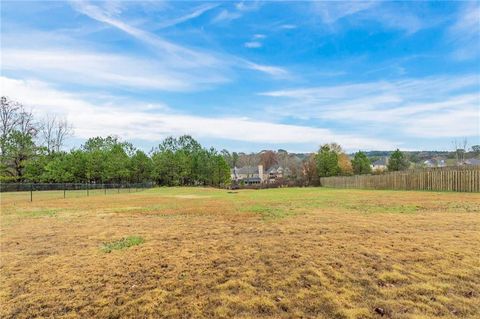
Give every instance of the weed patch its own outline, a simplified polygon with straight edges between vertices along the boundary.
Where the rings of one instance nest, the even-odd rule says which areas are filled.
[[[296,213],[292,210],[287,209],[283,207],[268,206],[258,205],[254,205],[250,206],[241,208],[241,211],[249,212],[254,213],[261,215],[262,219],[266,220],[279,219],[287,217],[295,214]]]
[[[50,217],[56,217],[57,215],[57,210],[36,210],[34,211],[25,211],[19,214],[20,216],[28,218]]]
[[[101,250],[106,253],[110,253],[114,250],[119,250],[127,248],[138,245],[144,243],[144,239],[142,237],[138,236],[129,236],[116,241],[111,242],[102,244]]]

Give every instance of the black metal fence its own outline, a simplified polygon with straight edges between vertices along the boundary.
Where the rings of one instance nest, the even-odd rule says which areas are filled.
[[[4,200],[10,199],[15,200],[27,200],[32,201],[38,199],[69,198],[73,197],[97,195],[102,195],[138,192],[154,186],[154,183],[112,183],[108,184],[74,183],[0,183],[0,191],[1,195]]]

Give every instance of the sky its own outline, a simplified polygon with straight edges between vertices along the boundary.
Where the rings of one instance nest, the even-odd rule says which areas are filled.
[[[395,2],[362,1],[348,2],[262,2],[86,1],[1,1],[1,94],[21,102],[39,118],[53,114],[67,119],[74,126],[74,136],[69,139],[67,147],[79,147],[88,137],[115,135],[148,151],[167,136],[189,134],[206,146],[244,152],[281,148],[294,152],[313,152],[323,143],[338,142],[348,151],[367,150],[451,150],[453,141],[467,138],[470,145],[480,144],[480,1],[421,1]]]

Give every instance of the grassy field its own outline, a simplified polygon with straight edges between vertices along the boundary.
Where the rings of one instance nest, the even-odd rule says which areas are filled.
[[[352,190],[309,188],[231,191],[199,188],[160,188],[141,192],[60,199],[56,198],[31,202],[15,200],[11,194],[2,194],[1,215],[0,318],[54,317],[59,318],[261,318],[480,318],[480,194]]]

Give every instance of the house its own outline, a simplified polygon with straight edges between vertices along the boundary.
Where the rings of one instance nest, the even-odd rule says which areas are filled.
[[[468,159],[464,161],[464,165],[480,165],[480,161],[479,159],[471,158],[472,159]]]
[[[372,171],[380,171],[387,170],[388,158],[384,157],[384,158],[379,159],[372,163],[371,165]]]
[[[281,179],[286,177],[290,174],[290,170],[287,168],[283,168],[282,166],[276,165],[268,169],[266,175],[264,179],[269,183],[273,183]]]
[[[264,174],[263,165],[258,165],[257,167],[253,166],[245,166],[240,168],[234,167],[231,171],[231,181],[238,183],[244,183],[249,185],[254,184],[260,184],[264,182]]]
[[[444,167],[446,166],[446,162],[445,159],[435,158],[431,159],[428,159],[423,162],[423,165],[426,167],[430,167],[428,168],[435,167]]]

